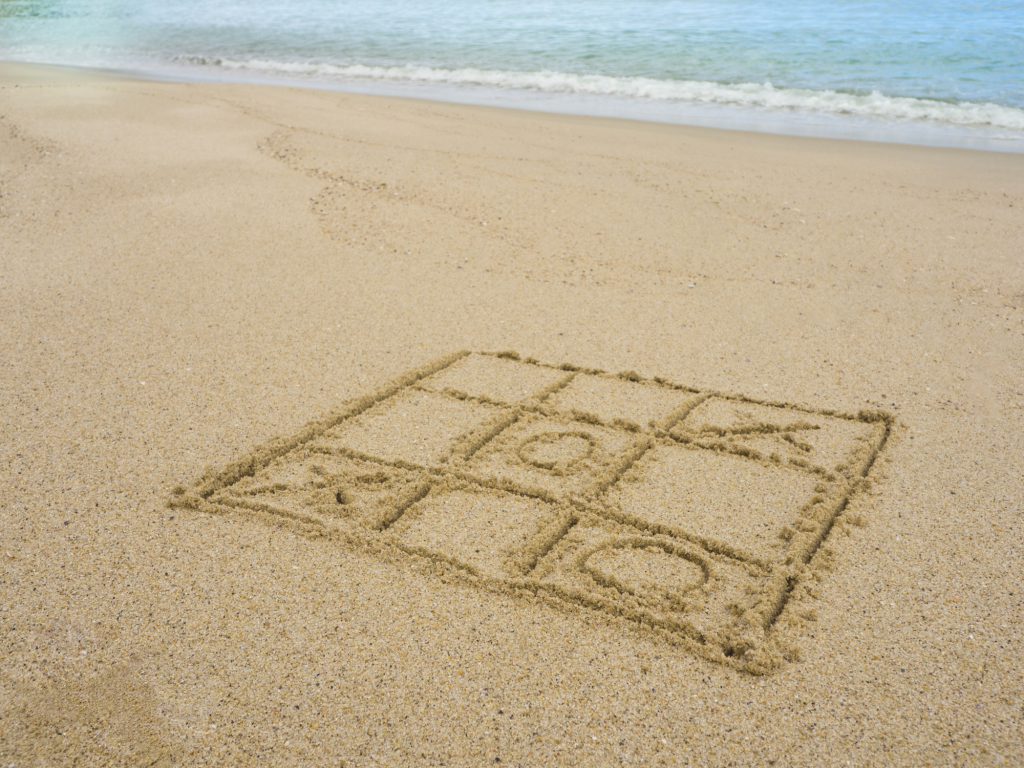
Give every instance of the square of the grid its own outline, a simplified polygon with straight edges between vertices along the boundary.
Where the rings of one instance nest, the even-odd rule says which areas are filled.
[[[579,373],[566,385],[545,400],[545,405],[563,412],[588,414],[606,422],[624,422],[641,428],[660,425],[698,397],[696,393],[651,382],[634,381],[620,377]]]
[[[275,459],[265,466],[222,489],[216,495],[214,499],[222,503],[300,518],[313,517],[330,524],[349,522],[373,528],[408,496],[424,483],[426,478],[422,473],[340,455],[330,455],[301,447]]]
[[[697,405],[672,431],[673,435],[697,445],[756,454],[818,469],[824,472],[848,473],[857,471],[857,456],[868,452],[877,441],[879,430],[877,423],[788,407],[751,402],[737,398],[712,397]]]
[[[429,467],[437,467],[453,456],[462,440],[488,424],[501,414],[501,409],[492,405],[414,389],[406,389],[375,405],[368,410],[328,430],[312,444],[324,450],[348,451],[390,462]]]
[[[479,572],[496,577],[510,577],[521,576],[531,542],[546,525],[550,525],[559,515],[558,507],[542,500],[494,490],[468,487],[454,490],[436,489],[408,508],[399,520],[388,529],[389,534],[395,536],[405,546],[434,554],[454,563],[467,566]]]
[[[631,431],[602,426],[583,421],[553,418],[537,414],[526,414],[478,451],[467,464],[467,470],[471,475],[519,486],[528,490],[536,489],[554,498],[563,499],[586,494],[595,488],[616,463],[636,447],[639,436]]]
[[[672,444],[658,444],[643,455],[605,495],[604,501],[627,517],[654,528],[722,545],[722,549],[732,550],[762,560],[772,560],[783,547],[782,530],[798,522],[801,511],[813,500],[818,479],[814,476],[788,467],[768,465],[729,453]]]
[[[567,372],[546,366],[542,366],[507,357],[481,354],[470,354],[445,369],[425,378],[421,383],[422,387],[438,391],[451,390],[487,400],[510,404],[516,404],[538,397],[567,377]]]
[[[739,560],[710,553],[694,542],[662,534],[655,534],[627,525],[587,515],[580,519],[537,566],[535,574],[543,582],[584,600],[598,602],[613,611],[655,624],[687,626],[702,635],[724,631],[738,612],[764,582],[765,573]]]

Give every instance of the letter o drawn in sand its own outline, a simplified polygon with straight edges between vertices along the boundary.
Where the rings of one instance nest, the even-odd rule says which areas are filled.
[[[577,465],[588,458],[593,452],[597,444],[593,436],[583,431],[551,431],[532,436],[518,446],[517,453],[520,460],[530,466],[560,474],[570,471]]]
[[[710,575],[710,569],[705,560],[689,551],[656,539],[630,538],[617,540],[593,549],[580,560],[579,568],[599,584],[639,598],[652,597],[680,608],[684,607],[683,595],[704,586]]]

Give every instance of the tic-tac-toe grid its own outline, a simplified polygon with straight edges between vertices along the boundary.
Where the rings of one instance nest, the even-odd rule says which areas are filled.
[[[228,471],[195,489],[204,504],[255,511],[347,533],[462,571],[490,588],[527,591],[654,628],[714,658],[740,658],[771,630],[793,588],[800,566],[811,560],[887,437],[889,420],[879,414],[843,415],[704,392],[656,379],[546,364],[510,356],[471,352],[422,370],[276,448],[257,455],[249,472]]]

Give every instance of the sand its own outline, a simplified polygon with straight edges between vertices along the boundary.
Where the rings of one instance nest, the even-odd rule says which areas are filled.
[[[5,64],[0,69],[0,668],[0,765],[1016,765],[1024,763],[1022,529],[1024,442],[1024,156],[769,136],[257,86],[155,83],[79,71]]]

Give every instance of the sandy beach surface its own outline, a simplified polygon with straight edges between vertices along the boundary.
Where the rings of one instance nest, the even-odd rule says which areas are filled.
[[[156,83],[62,69],[0,65],[0,765],[602,766],[619,765],[1024,765],[1024,156],[792,138],[254,86]]]

